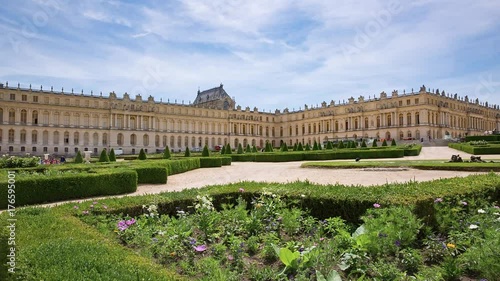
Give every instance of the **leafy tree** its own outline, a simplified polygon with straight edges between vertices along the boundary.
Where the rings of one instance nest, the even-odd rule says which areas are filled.
[[[308,142],[305,147],[305,151],[310,151],[311,149],[310,145],[309,144]]]
[[[75,157],[74,163],[83,163],[83,158],[80,151],[78,151]]]
[[[138,159],[141,160],[146,160],[147,158],[146,154],[143,148],[142,147],[139,153]]]
[[[226,146],[225,154],[232,154],[232,150],[230,145],[229,142]]]
[[[202,157],[209,157],[210,155],[210,153],[207,145],[205,143],[205,145],[202,152]]]
[[[303,146],[301,142],[299,142],[297,149],[297,151],[304,151],[304,150]]]
[[[340,140],[338,144],[337,148],[341,149],[345,148],[345,147],[342,140]]]
[[[387,142],[384,138],[382,145],[383,146],[387,146]]]
[[[333,143],[330,141],[328,141],[327,144],[326,149],[333,149]]]
[[[113,148],[112,147],[109,154],[109,158],[110,162],[116,162],[116,156]]]
[[[107,152],[106,154],[106,149],[103,149],[101,152],[99,159],[99,162],[109,162],[109,158]]]
[[[378,146],[377,143],[377,139],[374,139],[372,145],[372,147],[377,147]]]
[[[397,146],[395,139],[393,138],[391,142],[391,146]]]
[[[361,147],[367,147],[365,140],[363,138],[361,145]]]
[[[171,157],[171,155],[170,150],[168,145],[167,145],[164,150],[163,154],[163,158],[166,159],[170,159]]]
[[[239,143],[238,146],[237,150],[237,154],[243,154],[243,148],[241,143]]]
[[[247,153],[251,153],[252,151],[252,150],[249,144],[247,144],[245,151]]]
[[[191,155],[191,151],[190,153],[189,147],[186,146],[185,153],[184,152],[184,157],[190,157]]]

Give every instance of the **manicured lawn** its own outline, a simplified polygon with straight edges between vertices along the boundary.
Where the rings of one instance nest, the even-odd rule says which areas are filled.
[[[320,162],[311,162],[303,163],[300,167],[307,168],[323,168],[342,169],[365,168],[385,168],[404,167],[427,170],[446,170],[469,171],[500,171],[500,160],[494,160],[494,162],[476,163],[467,162],[453,163],[441,160],[399,160],[393,161],[389,160],[385,161],[375,161],[369,160],[369,161],[361,159],[359,162],[351,161]]]

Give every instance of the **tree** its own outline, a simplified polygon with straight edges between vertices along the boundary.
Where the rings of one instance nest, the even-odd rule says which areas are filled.
[[[226,147],[224,144],[220,149],[221,156],[222,154],[223,156],[226,152]]]
[[[106,150],[107,149],[103,149],[101,152],[99,159],[99,162],[109,162],[109,158],[107,153]]]
[[[83,158],[80,151],[78,151],[75,157],[74,163],[83,163]]]
[[[393,138],[391,142],[391,146],[397,146],[395,139]]]
[[[333,143],[330,141],[328,141],[327,144],[326,149],[333,149]]]
[[[342,140],[340,140],[337,147],[339,148],[337,149],[341,149],[345,148],[345,147]]]
[[[267,141],[265,147],[265,152],[273,152],[273,149],[269,141]]]
[[[110,162],[116,162],[116,156],[113,148],[112,147],[109,154],[109,158]]]
[[[167,145],[165,148],[165,149],[163,153],[163,158],[166,159],[170,159],[171,157],[169,146]]]
[[[184,157],[190,157],[191,155],[191,151],[190,153],[189,147],[186,146],[185,153],[184,152]]]
[[[283,150],[284,152],[288,152],[288,147],[286,143],[284,141],[283,146]]]
[[[229,142],[226,146],[225,154],[232,154],[232,150],[230,145]]]
[[[299,142],[298,146],[297,151],[304,151],[304,150],[303,146],[301,142]]]
[[[202,152],[202,157],[209,157],[210,155],[209,150],[207,145],[205,143],[205,145]]]
[[[251,153],[252,151],[252,150],[249,144],[247,144],[245,151],[247,153]]]
[[[316,140],[315,139],[312,150],[318,150],[318,144]]]
[[[367,147],[365,140],[363,138],[361,145],[361,147]]]
[[[253,153],[257,153],[257,149],[255,145],[252,147],[252,151]]]
[[[147,156],[143,148],[142,147],[139,153],[138,159],[141,160],[146,160],[147,158]]]
[[[238,146],[237,150],[237,154],[243,154],[243,148],[241,143],[239,143]]]
[[[384,138],[382,145],[383,146],[387,146],[387,142]]]
[[[308,142],[305,147],[305,151],[310,151],[311,149],[310,145],[309,144]]]
[[[297,143],[295,143],[293,149],[293,151],[297,151],[298,147]]]
[[[372,145],[372,147],[377,147],[377,139],[374,139]]]

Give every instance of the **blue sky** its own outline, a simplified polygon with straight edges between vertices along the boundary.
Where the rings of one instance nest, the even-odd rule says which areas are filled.
[[[494,104],[500,103],[500,1],[482,0],[430,1],[426,0],[390,1],[367,0],[249,1],[241,0],[109,1],[101,0],[77,1],[50,0],[16,1],[0,0],[0,58],[0,81],[15,85],[60,89],[108,94],[112,90],[120,96],[127,92],[133,96],[139,92],[144,98],[152,94],[156,100],[186,102],[193,101],[199,88],[203,90],[223,84],[227,92],[236,99],[237,104],[266,111],[287,108],[296,110],[306,104],[315,106],[323,101],[340,101],[362,95],[366,98],[396,89],[400,92],[416,90],[422,85]]]

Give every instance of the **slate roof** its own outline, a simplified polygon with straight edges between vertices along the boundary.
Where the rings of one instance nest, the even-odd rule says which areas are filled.
[[[230,97],[223,88],[223,87],[222,83],[219,87],[217,87],[210,89],[202,91],[201,93],[199,90],[196,98],[193,104],[201,104],[212,101],[217,100],[221,100],[226,98],[230,98]]]

